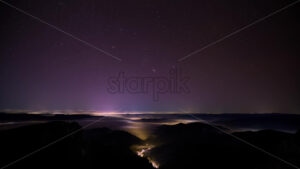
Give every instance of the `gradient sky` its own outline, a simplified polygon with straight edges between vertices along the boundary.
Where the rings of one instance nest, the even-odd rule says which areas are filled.
[[[279,112],[296,113],[300,112],[299,81],[299,50],[300,40],[299,32],[300,28],[299,19],[300,3],[267,19],[262,22],[227,39],[181,62],[176,61],[180,58],[292,2],[288,0],[231,0],[224,1],[210,0],[193,1],[171,0],[128,0],[55,0],[51,1],[29,0],[5,0],[10,3],[45,21],[122,59],[121,62],[82,43],[5,5],[0,2],[0,75],[1,79],[0,88],[0,109],[88,109],[106,111],[116,110],[133,111],[176,111],[182,109],[200,112]],[[190,79],[188,85],[191,92],[187,94],[162,94],[158,102],[153,101],[151,94],[110,94],[107,90],[107,79],[122,72],[129,76],[166,76],[169,70],[175,67],[180,68]]]

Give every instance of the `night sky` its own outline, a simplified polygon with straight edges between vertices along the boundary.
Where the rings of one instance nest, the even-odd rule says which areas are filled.
[[[246,112],[259,113],[267,112],[300,113],[299,61],[300,29],[299,15],[300,7],[299,3],[247,29],[180,62],[177,60],[231,33],[295,1],[296,0],[228,0],[224,1],[210,0],[127,0],[53,0],[49,1],[31,0],[5,0],[11,4],[111,54],[121,59],[120,61],[100,51],[46,25],[0,2],[0,75],[1,79],[0,88],[0,109],[31,109],[36,110],[59,109],[113,111],[117,110],[126,111],[178,111],[182,109],[198,112],[209,113],[213,112],[224,113]],[[107,91],[107,80],[123,71],[127,76],[144,77],[167,76],[170,69],[179,69],[190,78],[188,85],[190,93],[172,94],[168,93],[160,95],[158,102],[153,100],[151,94],[112,94]]]

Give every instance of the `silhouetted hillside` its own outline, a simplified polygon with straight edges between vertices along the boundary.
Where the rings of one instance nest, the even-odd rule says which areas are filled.
[[[228,168],[235,169],[289,169],[291,167],[283,162],[268,155],[212,127],[206,124],[200,123],[192,123],[188,124],[164,125],[157,127],[145,142],[134,136],[126,132],[107,128],[97,128],[82,130],[16,163],[8,168],[32,168],[34,169],[47,168],[97,169],[101,168],[106,169],[112,169],[127,168],[136,169],[148,169],[153,168],[147,159],[139,157],[132,150],[132,146],[137,145],[147,145],[155,146],[147,150],[147,157],[158,164],[161,169],[197,169],[201,168],[210,169]],[[60,138],[81,128],[77,123],[61,122],[60,121],[31,125],[0,131],[0,165],[3,166]],[[270,130],[262,130],[257,132],[249,131],[231,133],[234,135],[277,156],[300,167],[300,132],[293,134]],[[231,132],[229,129],[218,126],[227,132]]]
[[[124,168],[152,168],[151,164],[146,159],[138,157],[130,150],[130,146],[142,142],[138,138],[122,131],[115,131],[105,128],[98,128],[100,129],[83,130],[52,145],[31,156],[12,165],[9,168],[59,168],[85,169],[88,168]],[[74,123],[58,122],[51,122],[49,123],[28,126],[2,131],[0,131],[0,160],[1,158],[0,165],[3,166],[25,155],[38,149],[39,148],[80,128],[78,124]]]
[[[153,133],[153,137],[149,139],[150,142],[161,143],[151,151],[151,157],[160,164],[160,168],[165,169],[187,168],[192,169],[196,168],[215,169],[223,168],[240,169],[274,169],[276,168],[281,169],[292,168],[284,163],[265,154],[250,146],[245,144],[226,134],[225,134],[214,128],[205,124],[197,123],[191,124],[180,124],[172,126],[161,126]],[[261,147],[278,156],[299,166],[300,162],[300,143],[299,136],[295,134],[289,134],[275,131],[265,130],[266,131],[254,132],[250,132],[232,133],[252,143]]]

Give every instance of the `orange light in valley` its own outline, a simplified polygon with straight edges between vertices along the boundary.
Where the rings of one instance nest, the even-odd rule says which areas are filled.
[[[159,168],[159,164],[149,157],[148,153],[153,147],[154,149],[154,145],[147,144],[143,145],[136,146],[133,148],[137,150],[136,151],[137,155],[144,158],[146,157],[150,163],[151,163],[154,168]]]

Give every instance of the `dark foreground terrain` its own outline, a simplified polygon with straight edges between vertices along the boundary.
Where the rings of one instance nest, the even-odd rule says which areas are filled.
[[[282,169],[295,168],[279,160],[274,158],[267,154],[236,139],[233,136],[240,138],[273,154],[297,166],[300,166],[300,133],[292,134],[285,133],[272,130],[265,130],[254,132],[240,132],[232,133],[233,137],[208,125],[200,123],[192,123],[187,125],[181,124],[170,126],[162,126],[157,129],[148,141],[158,145],[150,153],[153,159],[159,163],[161,168],[165,169],[180,168],[197,169],[195,168],[214,169],[224,168],[237,169]]]
[[[80,128],[77,123],[59,122],[48,122],[50,123],[37,124],[10,129],[0,131],[0,163],[1,167],[6,165],[33,151],[38,150],[36,153],[7,167],[8,168],[52,168],[105,169],[113,168],[147,169],[153,168],[147,159],[137,156],[132,149],[132,145],[149,144],[156,146],[145,154],[159,164],[159,168],[166,169],[192,169],[196,168],[211,169],[227,168],[234,169],[283,169],[294,168],[289,165],[262,152],[228,135],[223,133],[212,127],[202,123],[180,124],[169,126],[165,125],[158,127],[145,142],[132,135],[123,131],[116,131],[105,128],[98,128],[82,130],[40,151],[39,148]],[[237,132],[232,134],[243,139],[297,166],[300,166],[300,132],[293,134],[280,132],[272,130],[263,130],[255,132]]]
[[[98,129],[82,130],[26,158],[6,168],[36,168],[38,169],[47,168],[51,169],[56,168],[88,169],[96,168],[134,168],[138,169],[145,168],[145,169],[152,168],[151,164],[144,158],[138,157],[129,147],[135,144],[140,144],[141,140],[123,131],[115,131],[105,128],[96,128]],[[3,131],[0,132],[0,147],[1,151],[0,156],[0,164],[3,166],[25,155],[30,152],[32,152],[43,146],[68,134],[79,129],[80,127],[77,123],[55,122],[48,123],[32,125]]]

